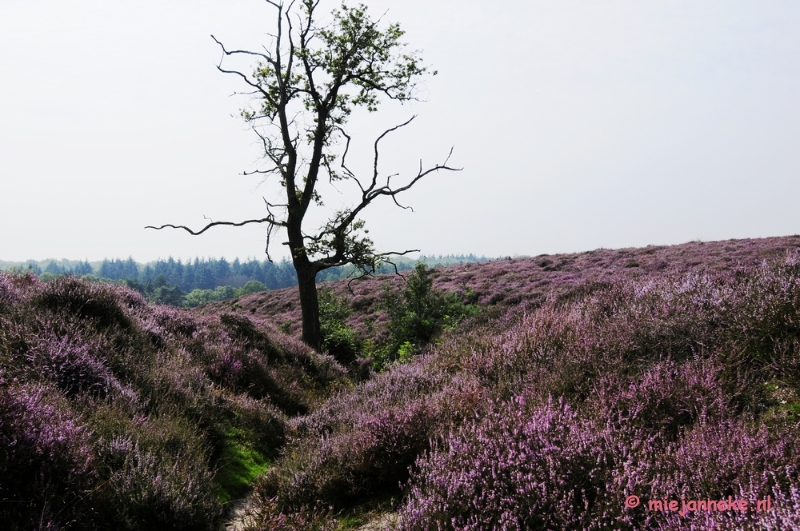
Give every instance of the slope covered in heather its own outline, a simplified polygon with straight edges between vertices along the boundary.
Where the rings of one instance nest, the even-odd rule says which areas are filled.
[[[32,275],[0,275],[0,525],[4,530],[57,529],[157,529],[216,530],[228,501],[245,493],[254,477],[265,470],[285,443],[287,417],[307,412],[344,378],[341,366],[270,327],[257,327],[245,317],[225,313],[200,318],[186,311],[147,304],[138,293],[117,286],[87,283],[67,276],[45,284]]]
[[[436,281],[441,289],[471,290],[490,310],[466,320],[409,363],[397,365],[359,385],[336,393],[316,410],[287,421],[288,442],[279,460],[259,479],[250,529],[333,529],[359,521],[361,513],[376,508],[399,513],[399,529],[739,529],[753,524],[776,529],[800,529],[800,429],[800,237],[792,237],[586,253],[510,260],[440,269]],[[721,509],[677,513],[649,507],[650,500],[746,500],[751,508],[769,496],[771,509],[757,512]],[[240,311],[252,315],[271,312],[280,322],[293,312],[291,293],[270,293],[239,301]],[[380,322],[378,287],[392,278],[357,284],[353,322]],[[642,505],[625,507],[636,495]],[[344,295],[343,284],[331,287]]]
[[[731,271],[736,268],[756,266],[767,260],[783,257],[787,251],[800,247],[800,236],[688,243],[679,245],[621,249],[603,249],[573,254],[542,255],[535,257],[509,258],[480,263],[471,263],[433,269],[431,274],[436,289],[463,294],[467,292],[483,307],[499,306],[505,308],[520,305],[535,305],[556,294],[568,297],[571,289],[584,290],[596,285],[624,279],[655,278],[665,275],[698,270],[713,272]],[[351,282],[323,282],[319,286],[331,289],[335,294],[349,302],[354,311],[347,322],[364,336],[380,335],[385,329],[385,313],[380,310],[381,293],[384,285],[399,286],[404,281],[395,275],[382,275]],[[209,304],[202,309],[202,313],[241,312],[261,321],[279,325],[291,334],[299,336],[301,325],[299,302],[296,287],[253,294],[239,300]]]
[[[375,512],[394,512],[400,529],[740,529],[751,524],[774,529],[799,529],[800,499],[800,236],[509,259],[433,270],[434,286],[479,304],[483,311],[449,328],[418,355],[357,383],[330,357],[312,352],[298,341],[299,310],[294,289],[263,293],[190,311],[150,305],[132,290],[63,278],[45,284],[31,275],[0,275],[0,520],[8,529],[216,529],[228,503],[257,482],[246,524],[249,529],[353,529]],[[373,345],[388,339],[384,286],[400,289],[406,281],[392,275],[351,284],[342,281],[324,286],[351,306],[348,324]],[[668,512],[648,509],[648,500],[694,499],[772,500],[769,511]],[[639,496],[641,506],[625,507],[630,496]]]

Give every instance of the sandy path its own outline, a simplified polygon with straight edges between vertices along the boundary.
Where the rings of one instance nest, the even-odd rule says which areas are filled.
[[[226,521],[221,529],[225,531],[243,531],[247,522],[247,511],[249,507],[250,498],[248,497],[233,502],[231,511]]]

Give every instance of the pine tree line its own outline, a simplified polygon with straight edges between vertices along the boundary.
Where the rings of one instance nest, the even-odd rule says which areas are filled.
[[[226,286],[240,288],[250,281],[258,281],[268,289],[278,289],[297,285],[297,277],[291,262],[285,259],[279,262],[260,261],[253,259],[229,262],[225,258],[215,259],[196,259],[185,262],[171,258],[145,264],[138,264],[133,258],[105,260],[94,266],[87,261],[31,261],[12,269],[21,272],[30,271],[36,274],[93,276],[105,279],[127,281],[134,286],[159,285],[177,286],[184,294],[196,290],[210,290]],[[422,256],[419,260],[431,266],[486,261],[490,259],[469,255]],[[329,269],[319,273],[317,279],[320,283],[349,277],[352,268],[342,267]],[[398,270],[412,270],[417,260],[401,258],[395,261]],[[390,265],[384,265],[378,273],[392,273],[395,269]]]

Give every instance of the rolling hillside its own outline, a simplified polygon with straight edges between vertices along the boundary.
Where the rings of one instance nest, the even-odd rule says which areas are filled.
[[[485,263],[470,263],[433,269],[434,288],[463,294],[470,289],[479,304],[485,307],[496,306],[507,308],[519,305],[534,306],[553,296],[569,297],[572,290],[625,279],[655,278],[694,271],[720,272],[757,266],[765,261],[782,258],[787,252],[800,248],[800,236],[708,242],[693,242],[672,246],[653,246],[615,250],[600,249],[583,253],[500,259]],[[296,287],[259,293],[239,300],[211,304],[200,309],[203,314],[224,311],[240,312],[262,321],[280,325],[299,336],[301,325]],[[367,325],[372,318],[380,325],[384,321],[379,311],[380,295],[384,285],[399,286],[402,281],[397,275],[383,275],[356,281],[323,282],[318,286],[329,288],[338,296],[350,302],[354,312],[348,323],[367,335]],[[400,272],[407,277],[409,272]]]
[[[295,289],[266,292],[189,311],[151,305],[130,289],[65,278],[46,283],[30,275],[0,274],[0,519],[8,529],[218,529],[231,502],[253,487],[244,529],[349,529],[373,520],[405,530],[450,529],[799,529],[800,520],[800,236],[520,258],[434,269],[434,287],[479,305],[481,311],[450,326],[414,356],[368,375],[308,349],[298,341],[299,315]],[[380,345],[390,334],[384,287],[404,288],[404,279],[391,275],[350,284],[342,281],[323,286],[351,308],[347,323],[366,345]],[[672,499],[685,511],[668,510]]]
[[[739,529],[753,524],[776,529],[800,529],[800,432],[800,236],[593,252],[471,264],[437,270],[435,285],[440,289],[471,291],[487,309],[449,332],[423,354],[350,389],[340,391],[314,412],[289,420],[290,437],[282,456],[258,482],[249,529],[332,529],[356,525],[388,511],[399,529]],[[353,285],[353,296],[342,282],[329,287],[356,307],[350,323],[379,339],[383,312],[376,312],[383,283],[402,282],[395,278],[379,278]],[[298,310],[291,290],[254,295],[235,304],[235,310],[264,322],[296,323]],[[653,500],[715,500],[714,510],[660,511]],[[752,510],[770,499],[770,508],[758,511],[729,510],[731,501],[748,502]]]

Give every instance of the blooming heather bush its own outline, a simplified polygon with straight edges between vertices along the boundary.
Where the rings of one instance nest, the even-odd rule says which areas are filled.
[[[40,529],[62,529],[75,521],[89,524],[90,520],[85,517],[86,500],[95,477],[92,453],[87,432],[81,422],[71,411],[65,400],[52,390],[40,385],[5,387],[6,382],[0,377],[0,440],[0,518],[4,529],[15,530]]]
[[[223,313],[220,317],[221,322],[229,336],[235,340],[240,340],[246,342],[246,344],[258,349],[269,361],[276,361],[285,359],[284,353],[278,349],[270,337],[256,327],[254,323],[248,318],[231,313]]]
[[[787,255],[783,261],[771,264],[765,264],[748,274],[740,273],[735,295],[728,300],[726,305],[730,314],[728,335],[750,357],[759,362],[792,362],[792,360],[775,359],[776,347],[782,344],[791,344],[800,339],[800,253]],[[796,367],[796,357],[793,364]]]
[[[257,400],[266,398],[287,413],[294,414],[308,411],[308,398],[301,387],[293,385],[293,377],[302,378],[302,371],[295,371],[284,366],[269,364],[267,358],[258,350],[248,347],[246,342],[239,340],[235,341],[225,336],[221,341],[208,350],[216,355],[211,359],[207,374],[215,382],[237,392],[244,393]]]
[[[378,413],[386,408],[401,406],[417,397],[430,395],[441,389],[448,380],[448,376],[438,371],[428,369],[428,358],[418,358],[414,363],[398,366],[391,370],[378,376],[349,391],[342,391],[333,395],[317,410],[306,416],[295,418],[289,423],[299,436],[306,435],[314,438],[327,435],[337,430],[349,428],[362,422],[365,417]]]
[[[557,299],[532,312],[510,311],[506,318],[511,324],[507,331],[477,342],[469,352],[461,351],[459,364],[465,370],[478,375],[489,385],[506,393],[519,392],[521,384],[529,378],[547,381],[549,392],[555,395],[589,396],[598,378],[619,371],[623,379],[636,375],[661,359],[686,360],[696,356],[705,357],[716,351],[724,368],[723,383],[729,391],[744,379],[754,385],[754,378],[764,382],[776,377],[795,382],[800,374],[795,345],[800,304],[797,300],[797,290],[784,290],[780,296],[764,296],[772,301],[768,307],[781,309],[780,324],[763,326],[752,309],[761,289],[758,284],[747,279],[764,275],[775,278],[774,283],[797,283],[798,275],[787,270],[777,271],[765,266],[743,276],[690,274],[640,282],[619,282],[564,305]],[[748,401],[745,393],[739,393],[740,407],[755,407],[758,397]],[[732,368],[744,365],[750,371],[744,373]],[[770,356],[757,354],[766,348]]]
[[[38,293],[34,294],[31,301],[33,305],[41,309],[59,312],[65,312],[85,319],[101,330],[116,326],[125,329],[130,326],[130,321],[123,308],[119,303],[115,291],[103,285],[88,283],[70,276],[58,277],[54,282],[40,283]]]
[[[673,499],[686,499],[717,500],[731,498],[747,500],[754,507],[756,500],[774,496],[775,512],[741,513],[734,511],[707,514],[699,512],[682,515],[680,521],[673,515],[640,509],[625,512],[621,519],[634,526],[669,529],[686,529],[690,523],[695,528],[740,529],[746,527],[746,523],[766,524],[771,521],[774,529],[796,529],[798,492],[800,484],[800,437],[795,426],[783,425],[768,427],[740,419],[732,419],[721,422],[701,421],[678,440],[661,447],[655,445],[646,447],[640,459],[627,464],[624,471],[618,475],[614,488],[623,487],[623,492],[639,494],[642,500]],[[782,528],[777,522],[788,524]]]
[[[209,374],[213,380],[221,383],[227,387],[235,389],[239,384],[242,378],[244,364],[234,353],[228,350],[222,350],[216,360],[209,366]]]
[[[402,510],[401,530],[456,529],[682,529],[690,523],[699,529],[711,519],[722,529],[741,528],[742,523],[765,520],[784,523],[796,520],[797,493],[800,438],[795,427],[770,430],[737,419],[711,424],[704,419],[674,442],[665,442],[657,427],[648,431],[622,423],[621,427],[604,426],[581,415],[562,401],[529,408],[523,395],[505,403],[498,403],[489,415],[464,426],[420,460],[408,490],[409,498]],[[747,499],[752,503],[769,495],[785,503],[776,514],[694,513],[679,515],[648,509],[648,500],[679,499]],[[627,495],[637,494],[643,502],[641,507],[630,509],[624,505]]]
[[[24,488],[53,484],[31,504],[0,505],[0,519],[21,528],[56,527],[131,529],[216,526],[221,503],[239,492],[222,480],[247,468],[246,484],[271,456],[280,456],[257,487],[254,529],[320,527],[336,519],[313,508],[340,509],[399,495],[412,467],[403,513],[405,529],[453,528],[680,529],[796,528],[799,503],[797,416],[800,406],[800,277],[794,253],[800,238],[792,238],[617,250],[499,261],[431,271],[434,289],[457,291],[492,307],[464,322],[412,361],[357,385],[344,378],[345,370],[329,356],[320,355],[281,330],[298,331],[299,315],[295,291],[255,293],[237,303],[202,308],[205,315],[154,307],[126,288],[63,279],[44,285],[32,276],[0,275],[0,433],[21,450],[0,455],[7,470],[38,470]],[[626,495],[642,497],[773,497],[775,510],[767,514],[693,514],[686,517],[623,507]],[[378,311],[380,285],[398,282],[391,277],[353,284],[357,299],[347,323],[377,345],[386,329],[387,314]],[[26,433],[47,433],[46,417],[69,435],[60,440]],[[331,291],[343,297],[345,284],[331,284]],[[86,494],[86,498],[67,498],[65,492]],[[784,259],[762,266],[765,257]]]
[[[635,249],[600,249],[578,254],[509,259],[439,268],[433,270],[434,289],[471,297],[469,302],[476,302],[485,307],[493,300],[505,309],[520,306],[539,307],[548,295],[565,292],[585,284],[657,278],[665,274],[678,275],[693,271],[726,272],[738,267],[747,268],[757,267],[766,259],[779,259],[800,247],[800,235],[753,240],[735,240],[716,242],[694,242],[673,246],[651,246]],[[377,313],[382,285],[402,286],[396,275],[379,275],[350,285],[346,282],[324,284],[338,296],[350,298],[355,311],[347,322],[362,338],[370,338],[379,344],[385,342],[387,318],[384,312]],[[297,289],[289,288],[256,294],[243,298],[238,303],[242,311],[251,315],[268,317],[278,324],[286,324],[290,333],[299,334],[301,320]],[[210,305],[207,311],[228,311],[231,305],[219,303]],[[632,261],[638,262],[639,267],[625,267]]]
[[[360,424],[348,430],[318,439],[307,439],[288,449],[281,466],[271,469],[260,482],[258,489],[262,496],[269,498],[277,496],[282,507],[298,510],[303,506],[320,503],[342,508],[387,493],[395,492],[399,483],[407,479],[408,468],[418,454],[427,449],[436,421],[436,411],[419,401],[401,408],[386,409],[363,418]]]
[[[142,451],[137,443],[131,444],[129,440],[113,439],[108,446],[108,452],[116,454],[115,459],[124,458],[121,465],[109,479],[108,488],[113,493],[109,505],[115,523],[125,529],[138,529],[213,530],[221,514],[220,504],[208,487],[213,482],[213,472],[201,461],[181,454],[180,449],[168,457],[160,453]]]
[[[692,425],[700,419],[726,419],[732,411],[732,404],[736,398],[736,394],[724,389],[720,376],[723,367],[711,360],[696,359],[679,365],[672,361],[658,362],[640,377],[626,380],[618,374],[603,375],[597,384],[592,397],[587,402],[598,419],[614,419],[618,425],[633,425],[643,428],[655,428],[661,435],[672,439],[677,437],[683,427]]]
[[[14,282],[17,277],[0,272],[0,311],[7,307],[12,303],[18,300],[19,297],[18,290],[15,284],[21,281],[18,280]],[[33,282],[32,276],[23,278],[29,278],[29,282]]]
[[[408,470],[418,456],[426,450],[437,433],[456,425],[483,407],[485,396],[476,379],[465,375],[450,376],[431,369],[430,358],[423,356],[390,372],[384,373],[349,392],[340,393],[317,412],[290,422],[290,428],[294,433],[294,439],[285,449],[283,458],[267,473],[258,486],[258,492],[265,499],[275,498],[284,509],[321,504],[344,508],[381,496],[399,494],[398,486],[408,478]]]
[[[230,408],[236,420],[236,426],[251,434],[254,445],[264,454],[271,457],[277,454],[284,444],[286,439],[285,429],[286,417],[277,407],[264,401],[253,399],[245,395],[239,395],[231,399]]]
[[[143,327],[150,333],[159,337],[179,339],[184,338],[189,339],[200,329],[196,320],[188,311],[169,306],[160,306],[150,307],[146,305],[144,306],[137,306],[137,316],[140,317]]]
[[[696,360],[676,367],[670,362],[658,365],[639,380],[615,395],[611,387],[599,392],[602,405],[597,411],[600,418],[614,417],[623,429],[628,422],[648,431],[657,438],[642,447],[638,458],[627,462],[623,470],[615,472],[615,483],[607,487],[621,496],[634,493],[644,499],[723,499],[729,496],[754,502],[769,495],[783,500],[788,504],[772,515],[759,514],[757,520],[761,525],[766,517],[785,521],[799,479],[800,461],[800,437],[795,426],[770,414],[758,424],[751,418],[735,417],[736,392],[724,389],[723,369],[713,358],[709,360]],[[621,515],[621,519],[635,528],[685,529],[691,523],[694,528],[740,529],[753,515],[743,517],[739,514],[709,515],[692,514],[679,520],[664,514],[632,511]],[[676,436],[675,424],[681,426]],[[795,528],[777,526],[781,529]]]
[[[403,529],[657,528],[678,529],[684,526],[736,529],[748,525],[792,526],[797,497],[800,438],[795,426],[783,420],[754,422],[735,415],[752,414],[752,405],[764,400],[763,384],[779,377],[784,382],[798,382],[797,344],[800,285],[793,255],[784,262],[731,276],[693,274],[640,283],[621,283],[558,307],[545,308],[522,318],[518,324],[466,359],[467,365],[487,383],[507,382],[511,389],[527,384],[526,397],[536,403],[554,392],[579,404],[576,410],[546,408],[525,412],[518,399],[451,435],[418,465],[403,513]],[[634,493],[646,499],[722,499],[731,496],[753,501],[771,495],[787,505],[770,515],[729,513],[677,515],[623,508],[624,497]],[[540,498],[533,494],[537,486],[546,496]],[[584,476],[573,474],[575,462]],[[775,364],[776,353],[787,363]]]
[[[582,419],[564,402],[552,403],[527,411],[524,398],[518,397],[510,402],[497,405],[485,419],[468,424],[420,461],[410,488],[410,499],[403,509],[400,530],[449,529],[481,530],[486,529],[579,529],[587,526],[601,501],[609,475],[605,468],[611,459],[607,441],[610,433]]]
[[[102,360],[102,341],[95,340],[86,341],[77,333],[60,337],[50,330],[42,332],[24,356],[31,370],[54,382],[67,394],[86,392],[102,397],[106,395],[114,378],[111,372]]]
[[[655,523],[653,527],[659,530],[670,531],[684,530],[699,531],[709,530],[716,531],[764,530],[771,531],[793,530],[800,529],[800,488],[791,486],[789,494],[777,489],[772,490],[770,494],[771,508],[756,514],[730,511],[702,513],[694,514],[690,518],[682,517],[676,513],[671,513],[663,516],[663,521]],[[737,497],[752,502],[757,498],[749,498],[747,493],[742,493]],[[759,498],[763,501],[768,498]],[[753,508],[750,503],[748,507]]]

